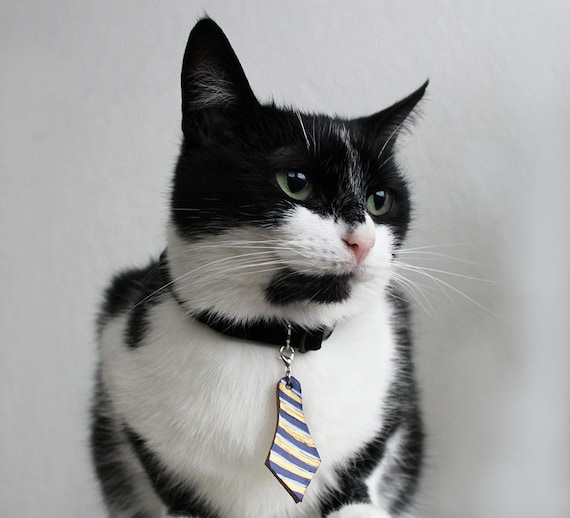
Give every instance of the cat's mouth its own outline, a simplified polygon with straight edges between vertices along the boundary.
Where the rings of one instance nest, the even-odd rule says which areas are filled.
[[[298,302],[333,303],[343,302],[350,298],[355,273],[329,273],[316,275],[300,273],[290,269],[286,269],[274,275],[265,289],[265,297],[268,302],[277,305],[285,305]]]

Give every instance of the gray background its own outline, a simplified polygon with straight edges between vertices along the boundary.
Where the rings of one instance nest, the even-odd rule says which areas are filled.
[[[436,518],[569,517],[568,380],[568,165],[570,66],[570,3],[561,1],[395,1],[313,2],[275,1],[41,1],[0,1],[0,285],[2,289],[0,320],[0,517],[103,517],[103,512],[87,454],[88,408],[95,365],[94,316],[108,277],[120,267],[140,265],[163,248],[169,183],[179,144],[179,67],[189,29],[206,10],[227,32],[258,97],[352,117],[376,111],[410,92],[430,77],[428,99],[413,135],[402,139],[400,157],[414,188],[417,213],[409,248],[427,247],[404,254],[401,259],[423,267],[448,285],[415,274],[417,358],[429,438],[429,461],[421,495],[422,516]]]

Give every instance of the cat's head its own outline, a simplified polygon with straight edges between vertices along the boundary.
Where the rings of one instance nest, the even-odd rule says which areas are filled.
[[[408,186],[398,170],[394,155],[396,138],[426,89],[427,83],[405,99],[371,116],[347,120],[260,104],[253,93],[239,62],[222,30],[210,19],[202,19],[190,33],[182,68],[182,127],[184,138],[173,185],[168,252],[169,267],[175,293],[191,313],[207,311],[240,321],[278,318],[308,326],[329,325],[355,312],[372,297],[383,297],[391,275],[391,256],[406,234],[411,216]]]

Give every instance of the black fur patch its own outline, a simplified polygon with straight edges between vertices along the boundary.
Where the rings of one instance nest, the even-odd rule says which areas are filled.
[[[139,459],[150,479],[154,489],[168,509],[169,513],[200,518],[219,518],[219,515],[212,510],[203,502],[201,502],[195,491],[184,482],[176,479],[162,464],[156,455],[150,450],[145,441],[141,437],[131,430],[125,427],[125,431]]]
[[[388,403],[385,412],[385,419],[395,431],[397,425],[403,433],[403,439],[399,449],[395,456],[396,461],[387,477],[392,477],[397,480],[397,484],[393,484],[387,479],[383,481],[398,489],[397,494],[392,502],[389,512],[396,514],[407,509],[412,501],[416,491],[423,464],[424,454],[424,436],[418,390],[415,375],[412,338],[410,332],[411,328],[410,309],[404,294],[392,287],[389,293],[396,317],[394,321],[394,329],[397,345],[397,359],[398,371],[388,395]]]
[[[129,348],[137,348],[142,344],[149,327],[148,313],[152,303],[148,302],[135,307],[129,314],[127,325],[125,332],[125,342]]]
[[[341,302],[349,298],[351,291],[350,281],[352,277],[348,274],[342,275],[329,274],[316,276],[298,273],[290,269],[287,269],[274,275],[274,276],[265,290],[265,296],[267,301],[273,304],[282,305],[305,301],[321,303],[328,303]]]
[[[125,343],[132,348],[136,348],[141,344],[149,327],[148,316],[149,309],[158,302],[165,292],[165,284],[158,261],[153,261],[145,268],[129,270],[116,276],[107,290],[99,319],[99,328],[112,317],[128,312],[128,318],[125,330]]]
[[[165,285],[159,264],[155,262],[148,268],[142,283],[138,299],[130,311],[125,332],[125,341],[130,348],[135,348],[140,346],[143,342],[149,327],[149,312],[151,308],[159,302],[165,293]]]
[[[101,382],[100,373],[98,373],[96,391],[92,414],[92,425],[90,438],[92,458],[98,478],[102,487],[106,502],[110,509],[119,507],[127,512],[136,497],[136,488],[132,485],[136,483],[126,465],[122,449],[127,442],[127,438],[122,433],[121,428],[117,426],[113,419],[110,404]]]
[[[331,490],[323,502],[321,509],[324,516],[346,505],[354,503],[370,501],[365,480],[384,457],[388,440],[398,431],[403,433],[402,443],[391,462],[391,470],[381,482],[391,487],[392,500],[388,511],[395,515],[405,510],[413,500],[423,461],[423,436],[417,390],[413,375],[412,351],[409,330],[409,309],[403,295],[394,293],[391,298],[396,310],[397,359],[395,363],[397,372],[389,391],[386,407],[380,410],[385,424],[374,440],[364,446],[352,460],[338,470],[339,484],[337,489]]]
[[[148,268],[128,270],[115,275],[105,292],[100,317],[101,321],[114,317],[131,308],[134,303],[140,298],[140,294],[143,289],[144,280],[148,273]]]

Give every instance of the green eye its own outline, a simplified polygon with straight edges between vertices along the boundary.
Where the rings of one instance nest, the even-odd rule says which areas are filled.
[[[276,174],[276,179],[278,184],[286,195],[295,200],[302,201],[307,199],[311,194],[313,190],[312,184],[309,182],[308,178],[303,172],[297,171],[282,171],[277,173]]]
[[[384,215],[390,211],[393,205],[393,197],[389,190],[378,190],[368,196],[367,201],[367,206],[368,210],[372,215],[376,216],[380,216]]]

